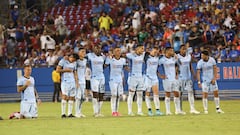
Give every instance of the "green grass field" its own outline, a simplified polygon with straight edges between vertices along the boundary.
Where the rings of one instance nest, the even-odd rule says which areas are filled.
[[[155,116],[151,117],[145,116],[137,116],[131,117],[127,116],[127,102],[121,102],[120,107],[120,111],[123,116],[119,117],[111,117],[110,102],[104,102],[102,112],[106,116],[102,118],[94,118],[92,115],[92,104],[89,102],[83,104],[83,113],[88,116],[85,118],[61,119],[60,116],[60,103],[43,102],[39,108],[39,119],[8,120],[9,113],[19,110],[19,103],[0,103],[0,115],[5,119],[0,122],[0,135],[76,135],[74,134],[83,135],[143,135],[147,134],[152,135],[213,135],[240,135],[240,100],[226,100],[221,102],[222,109],[225,111],[225,114],[216,114],[214,102],[209,100],[209,115],[204,114],[196,115],[189,114],[189,106],[187,101],[183,102],[184,110],[188,113],[184,116],[177,115],[167,116]],[[202,112],[202,104],[201,100],[197,100],[195,105],[198,110]],[[161,106],[163,112],[165,112],[165,106],[163,101],[161,101]],[[171,100],[171,111],[174,112],[174,106]],[[143,108],[146,115],[147,110],[144,102]],[[133,108],[136,113],[136,104],[134,101]]]

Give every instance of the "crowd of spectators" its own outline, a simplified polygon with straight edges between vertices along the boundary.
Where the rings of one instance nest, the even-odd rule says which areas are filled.
[[[27,24],[24,24],[14,16],[7,26],[0,25],[0,57],[1,65],[5,64],[9,68],[22,66],[25,63],[31,64],[36,67],[54,66],[58,60],[62,58],[67,52],[76,52],[80,46],[85,46],[89,52],[93,45],[101,45],[103,54],[110,55],[113,47],[117,46],[121,46],[123,53],[133,51],[135,44],[143,44],[147,50],[155,46],[160,48],[160,56],[163,52],[165,47],[172,46],[177,54],[182,44],[187,44],[189,53],[192,53],[194,63],[199,60],[201,50],[208,49],[213,57],[219,62],[240,62],[240,0],[147,0],[130,0],[132,1],[118,0],[113,4],[109,4],[107,0],[91,0],[92,6],[91,11],[91,15],[84,23],[80,29],[69,30],[64,19],[61,15],[48,14],[47,18],[44,23],[40,21],[40,13],[36,11],[32,21]],[[12,12],[18,12],[17,7],[14,7]],[[54,6],[66,6],[58,3]],[[75,3],[67,6],[79,6]]]

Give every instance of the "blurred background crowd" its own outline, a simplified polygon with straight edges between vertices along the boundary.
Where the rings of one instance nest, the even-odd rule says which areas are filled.
[[[156,47],[160,48],[159,55],[163,55],[165,47],[172,46],[177,54],[181,45],[184,44],[188,47],[188,52],[191,53],[193,62],[197,62],[200,58],[200,51],[207,48],[217,62],[240,62],[240,0],[54,0],[52,5],[44,10],[39,6],[34,6],[39,0],[24,0],[26,7],[23,2],[15,0],[9,0],[8,22],[0,24],[0,68],[10,68],[21,67],[24,63],[33,65],[35,67],[53,67],[67,52],[76,53],[79,47],[84,46],[90,53],[93,46],[98,45],[102,46],[102,53],[108,55],[112,55],[112,49],[116,46],[121,46],[123,54],[129,52],[134,51],[134,47],[138,44],[143,44],[148,52],[148,48]],[[28,10],[22,14],[22,8]]]

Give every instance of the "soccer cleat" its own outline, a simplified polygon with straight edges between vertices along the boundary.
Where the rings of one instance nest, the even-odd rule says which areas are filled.
[[[190,113],[193,114],[200,114],[200,112],[194,109],[195,110],[191,110]]]
[[[4,120],[3,119],[0,115],[0,120]]]
[[[161,116],[165,114],[159,110],[156,110],[156,114],[157,116]]]
[[[216,113],[223,114],[224,114],[224,111],[220,110],[222,109],[218,109],[217,108]]]
[[[142,116],[144,116],[144,113],[140,112],[138,112],[137,115]]]
[[[136,115],[132,112],[128,113],[129,116],[134,116]]]
[[[206,110],[205,109],[204,114],[208,114],[208,111]]]
[[[80,113],[80,117],[85,118],[86,116],[87,115],[81,114]]]
[[[180,112],[175,112],[176,115],[186,115],[186,112],[182,111],[178,111]]]
[[[153,114],[151,110],[148,110],[148,116],[153,116]]]
[[[79,118],[83,118],[87,117],[83,114],[77,114],[79,115],[75,115],[75,117]]]
[[[96,117],[99,117],[97,113],[96,113],[92,116]]]
[[[112,116],[114,117],[118,116],[117,112],[112,112]]]
[[[116,111],[117,115],[118,116],[122,116],[121,113],[117,112]]]
[[[66,118],[68,117],[64,114],[60,117],[62,118]]]
[[[166,115],[172,115],[172,113],[170,112],[166,112]]]
[[[10,114],[9,119],[11,119],[15,118],[15,112],[14,112]]]
[[[74,118],[75,116],[71,114],[67,116],[70,118]]]

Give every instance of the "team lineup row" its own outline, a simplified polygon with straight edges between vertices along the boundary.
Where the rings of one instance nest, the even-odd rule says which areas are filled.
[[[195,74],[191,64],[191,55],[187,53],[187,48],[183,45],[181,46],[179,54],[175,54],[173,48],[167,46],[163,57],[159,58],[158,53],[158,48],[152,48],[146,53],[143,45],[138,45],[133,53],[127,53],[125,58],[121,57],[121,48],[116,47],[113,51],[113,56],[107,56],[102,55],[100,46],[95,46],[92,53],[86,54],[86,50],[83,48],[79,48],[78,54],[73,54],[66,56],[61,60],[59,62],[56,71],[61,73],[61,88],[62,92],[61,111],[61,118],[71,117],[85,117],[81,110],[84,99],[85,83],[85,72],[88,62],[91,70],[91,88],[93,97],[92,100],[94,117],[102,117],[101,109],[103,102],[103,98],[105,90],[105,79],[103,71],[105,67],[110,66],[110,76],[109,85],[111,92],[111,102],[112,116],[120,116],[118,110],[120,97],[123,93],[123,69],[129,70],[128,85],[129,90],[127,102],[129,116],[134,116],[132,108],[133,97],[135,92],[137,96],[137,115],[144,115],[142,109],[143,90],[146,92],[145,99],[149,116],[158,115],[164,115],[160,108],[159,94],[158,92],[159,86],[158,77],[162,78],[162,83],[165,93],[165,99],[166,115],[172,115],[170,108],[170,95],[172,91],[174,96],[175,114],[178,115],[185,115],[186,113],[182,110],[181,103],[181,94],[185,89],[188,93],[188,99],[190,106],[190,113],[195,114],[201,113],[194,108],[194,100],[192,84],[192,77],[198,80],[198,85],[202,90],[203,94],[202,97],[204,113],[208,115],[208,92],[212,91],[214,95],[214,100],[217,113],[224,113],[220,108],[218,92],[218,88],[216,80],[217,71],[216,70],[216,63],[214,59],[210,57],[208,51],[203,51],[201,54],[201,58],[197,64],[197,73]],[[19,116],[27,118],[37,117],[37,111],[36,98],[38,97],[36,90],[34,87],[34,78],[29,75],[25,75],[25,67],[24,70],[24,76],[17,81],[18,89],[22,96],[20,113],[18,115]],[[150,96],[151,90],[153,93],[153,100],[156,110],[155,115],[152,110]],[[72,111],[75,102],[75,116],[74,116]],[[66,116],[66,109],[68,103],[68,111]],[[159,68],[163,68],[163,72],[160,72]],[[36,109],[29,109],[30,108],[36,108]],[[28,65],[27,68],[31,68]]]

